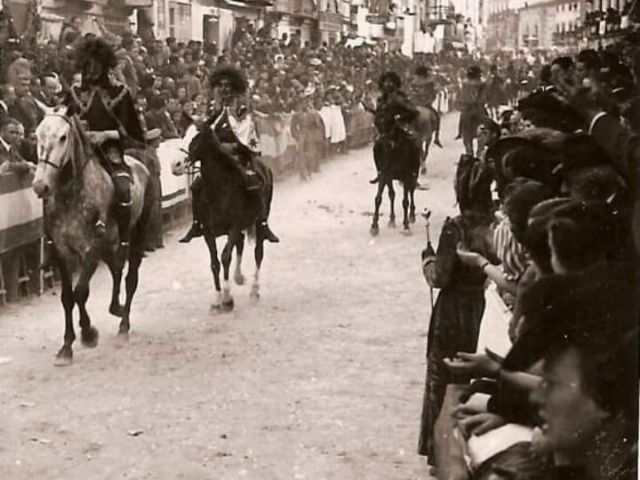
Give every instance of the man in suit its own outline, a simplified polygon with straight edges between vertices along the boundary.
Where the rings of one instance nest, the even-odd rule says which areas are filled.
[[[8,84],[0,84],[0,120],[10,115],[10,111],[14,106],[17,98],[14,87]]]
[[[163,139],[167,139],[178,138],[179,136],[177,129],[166,108],[166,101],[161,97],[152,97],[149,103],[150,110],[146,117],[146,125],[149,130],[160,129]]]
[[[26,174],[35,169],[34,165],[28,163],[20,154],[17,147],[21,133],[20,132],[21,125],[17,120],[10,117],[5,117],[0,124],[0,174],[12,172],[19,174]]]
[[[38,101],[42,102],[48,107],[55,107],[61,105],[61,99],[59,95],[62,91],[62,85],[57,74],[52,72],[44,75],[41,80],[41,84],[42,86],[36,96]]]
[[[567,102],[585,119],[588,132],[599,146],[604,150],[611,164],[625,179],[631,191],[633,200],[632,231],[636,252],[640,252],[640,187],[638,183],[640,179],[640,136],[622,125],[619,119],[607,112],[606,103],[602,100],[604,96],[593,89],[581,89],[572,85],[565,81],[556,79],[556,85]]]

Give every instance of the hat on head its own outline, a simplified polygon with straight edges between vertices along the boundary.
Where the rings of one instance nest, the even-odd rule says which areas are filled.
[[[232,65],[224,64],[217,68],[212,74],[210,78],[210,86],[213,88],[217,87],[222,80],[225,79],[229,80],[234,91],[238,94],[244,94],[247,89],[247,82],[245,77],[241,71]]]

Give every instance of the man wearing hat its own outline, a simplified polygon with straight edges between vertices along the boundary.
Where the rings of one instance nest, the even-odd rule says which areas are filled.
[[[437,90],[435,82],[430,73],[429,67],[422,65],[416,68],[412,88],[413,86],[413,94],[416,104],[430,109],[434,114],[436,121],[434,136],[434,144],[442,148],[442,145],[439,138],[440,124],[440,115],[433,105],[437,97]]]
[[[417,137],[408,124],[416,119],[419,113],[406,95],[401,89],[402,84],[400,76],[392,71],[387,71],[379,77],[378,85],[382,93],[377,102],[377,106],[374,113],[374,122],[379,134],[374,145],[374,160],[378,174],[370,183],[376,183],[389,163],[384,154],[396,139],[392,138],[392,133],[398,125],[403,140],[418,143]]]
[[[254,164],[255,159],[260,155],[259,140],[255,124],[245,104],[240,97],[247,92],[247,82],[242,72],[231,65],[222,65],[213,72],[210,78],[210,86],[214,93],[214,104],[212,114],[204,128],[210,128],[219,139],[221,152],[220,158],[234,168],[244,181],[247,191],[258,196],[260,208],[258,216],[258,224],[266,240],[275,243],[279,242],[278,238],[270,229],[267,222],[267,210],[264,194],[265,179],[261,178]],[[194,219],[191,229],[179,242],[186,243],[195,237],[203,234],[197,209],[198,202],[194,200]],[[201,182],[194,181],[192,188],[194,198],[200,194],[202,190]]]
[[[87,136],[92,144],[97,155],[111,176],[114,187],[114,199],[120,243],[117,259],[123,265],[128,256],[131,218],[131,175],[123,157],[123,151],[130,145],[144,145],[144,134],[136,113],[133,99],[127,87],[115,81],[110,77],[110,72],[118,65],[114,50],[101,38],[92,38],[84,41],[77,55],[77,67],[82,73],[80,86],[71,88],[66,102],[69,115],[78,115],[87,127]],[[101,218],[96,224],[97,234],[104,234],[105,228],[104,222]]]
[[[466,154],[473,154],[473,139],[480,121],[488,115],[485,109],[486,99],[486,86],[481,77],[482,73],[479,66],[475,65],[467,69],[467,78],[463,83],[460,95],[461,113],[459,123],[459,129],[457,139],[463,138],[465,145]]]

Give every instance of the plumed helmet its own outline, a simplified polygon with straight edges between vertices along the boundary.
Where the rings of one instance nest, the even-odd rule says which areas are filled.
[[[211,74],[209,83],[212,88],[216,88],[223,79],[229,80],[229,81],[234,92],[241,95],[247,92],[247,81],[243,73],[238,69],[232,65],[225,64],[220,66]]]
[[[113,48],[103,39],[99,37],[92,37],[83,41],[78,51],[76,65],[78,70],[82,71],[91,57],[96,60],[106,69],[117,67],[117,59]]]

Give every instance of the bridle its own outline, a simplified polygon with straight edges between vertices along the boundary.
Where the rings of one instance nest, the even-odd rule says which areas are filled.
[[[50,116],[61,118],[68,124],[69,128],[69,142],[65,153],[67,157],[70,155],[69,151],[72,147],[71,141],[72,142],[80,141],[76,137],[76,131],[75,126],[71,118],[67,115],[59,113],[53,112],[45,114],[45,117]],[[65,165],[64,163],[59,165],[52,162],[45,158],[46,159],[38,159],[39,164],[41,162],[52,167],[57,170],[61,170]],[[85,161],[81,167],[78,173],[82,173],[90,161]]]
[[[73,124],[71,120],[68,116],[61,114],[52,112],[45,114],[45,117],[50,116],[58,117],[63,119],[69,126],[72,131],[73,128]],[[64,163],[59,165],[50,161],[46,158],[42,159],[38,159],[38,163],[43,163],[54,168],[54,169],[59,170],[64,167]],[[67,154],[68,156],[68,151]]]

